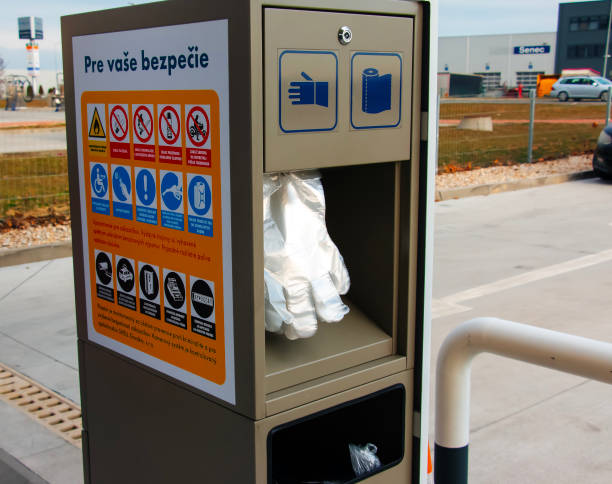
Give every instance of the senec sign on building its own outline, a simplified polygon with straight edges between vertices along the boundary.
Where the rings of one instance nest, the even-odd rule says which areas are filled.
[[[544,54],[548,54],[552,51],[549,45],[541,45],[537,46],[514,46],[514,55],[525,55]]]

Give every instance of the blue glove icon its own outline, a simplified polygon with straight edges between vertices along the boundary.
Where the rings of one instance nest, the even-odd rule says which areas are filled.
[[[288,90],[289,94],[289,99],[293,99],[292,104],[313,105],[315,104],[324,107],[328,107],[328,103],[329,91],[328,82],[315,82],[309,75],[304,72],[301,72],[302,77],[307,81],[295,81],[290,83],[291,88]]]

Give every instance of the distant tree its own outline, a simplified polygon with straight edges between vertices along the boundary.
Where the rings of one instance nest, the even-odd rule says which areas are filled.
[[[43,96],[44,94],[44,90],[42,85],[39,85],[38,94],[39,96]]]

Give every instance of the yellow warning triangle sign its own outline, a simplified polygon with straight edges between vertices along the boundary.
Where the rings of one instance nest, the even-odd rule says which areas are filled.
[[[95,107],[91,123],[89,129],[89,137],[100,138],[104,138],[106,137],[103,124],[102,123],[98,112],[97,107]]]

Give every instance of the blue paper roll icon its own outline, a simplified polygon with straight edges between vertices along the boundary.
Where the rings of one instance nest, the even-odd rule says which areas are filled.
[[[371,67],[365,69],[362,74],[362,111],[365,113],[374,114],[391,109],[391,94],[392,74],[380,75],[377,69]]]

